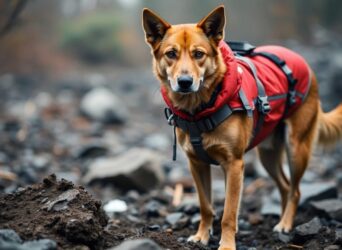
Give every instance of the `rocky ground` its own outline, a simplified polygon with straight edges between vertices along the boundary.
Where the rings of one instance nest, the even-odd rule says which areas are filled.
[[[0,249],[106,249],[156,249],[216,249],[219,241],[220,223],[223,208],[224,184],[219,168],[213,167],[213,184],[216,213],[214,232],[208,247],[187,243],[185,238],[194,233],[199,221],[199,210],[191,178],[187,169],[184,155],[179,151],[177,162],[171,162],[172,130],[166,123],[163,116],[163,104],[156,81],[149,70],[105,70],[95,74],[81,72],[56,77],[47,80],[43,77],[22,76],[7,74],[0,77]],[[301,204],[295,223],[295,228],[290,235],[272,233],[272,228],[279,219],[279,196],[272,182],[265,173],[252,152],[246,155],[246,176],[239,223],[240,230],[237,239],[238,249],[339,249],[342,242],[342,164],[341,143],[334,150],[317,149],[303,179]],[[305,47],[290,41],[289,46],[304,54],[318,75],[324,108],[329,109],[341,102],[342,58],[340,43],[326,41],[323,35],[314,48]],[[135,242],[135,239],[153,239]],[[127,245],[119,246],[125,240]]]

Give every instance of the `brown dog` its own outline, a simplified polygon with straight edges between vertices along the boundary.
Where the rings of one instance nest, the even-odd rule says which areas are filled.
[[[223,6],[219,6],[197,24],[191,24],[171,25],[148,9],[143,9],[143,27],[145,31],[147,43],[151,46],[153,58],[153,69],[173,106],[190,114],[194,114],[201,104],[208,103],[216,87],[222,80],[227,69],[218,46],[220,42],[224,37],[225,17]],[[324,114],[320,106],[317,82],[311,71],[311,84],[304,102],[295,112],[276,128],[269,137],[268,145],[259,144],[258,149],[261,161],[268,172],[278,186],[282,200],[282,214],[280,222],[276,225],[275,230],[288,232],[293,227],[293,222],[300,196],[299,183],[308,164],[311,151],[315,142],[325,143],[331,143],[341,138],[342,134],[342,105],[329,113]],[[247,116],[246,112],[235,112],[212,131],[202,134],[203,147],[209,156],[220,164],[226,176],[226,196],[222,221],[222,231],[220,245],[220,250],[236,249],[235,242],[235,235],[237,231],[237,221],[242,188],[244,167],[243,156],[251,140],[253,128],[253,121]],[[207,245],[210,235],[214,213],[211,200],[211,182],[210,165],[199,158],[192,147],[189,134],[177,127],[177,140],[189,158],[189,166],[195,182],[200,202],[201,221],[197,233],[189,238],[189,241],[200,242]],[[282,158],[285,148],[289,158],[291,177],[289,181],[282,170]],[[284,123],[287,127],[287,145],[282,138]],[[186,91],[182,91],[184,82],[190,83]]]

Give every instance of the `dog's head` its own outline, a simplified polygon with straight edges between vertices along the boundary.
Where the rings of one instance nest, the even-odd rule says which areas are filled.
[[[152,49],[154,68],[156,74],[165,85],[174,92],[182,94],[187,94],[197,92],[202,88],[209,88],[219,73],[222,75],[222,59],[218,48],[219,42],[224,38],[225,15],[223,6],[219,6],[211,12],[197,24],[189,24],[171,25],[149,9],[143,9],[143,26],[146,37],[146,41]]]

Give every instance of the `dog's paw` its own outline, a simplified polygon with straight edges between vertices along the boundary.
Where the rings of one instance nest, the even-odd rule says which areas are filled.
[[[291,231],[292,227],[290,225],[286,225],[280,222],[280,223],[277,224],[273,229],[274,232],[283,233],[289,233]]]
[[[209,232],[207,233],[198,233],[195,235],[190,236],[187,241],[190,242],[195,242],[195,243],[199,242],[203,244],[203,245],[207,245],[209,241]]]

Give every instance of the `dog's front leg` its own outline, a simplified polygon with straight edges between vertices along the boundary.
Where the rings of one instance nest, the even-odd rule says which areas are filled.
[[[240,202],[243,184],[243,172],[244,164],[242,159],[235,159],[223,166],[225,170],[226,176],[226,195],[224,207],[224,211],[221,224],[221,229],[222,229],[220,245],[219,250],[236,250],[235,237],[238,230],[238,226],[237,222]]]
[[[210,237],[210,233],[212,226],[213,221],[214,213],[212,206],[211,197],[211,172],[210,165],[197,160],[193,158],[189,157],[189,165],[196,187],[199,199],[200,207],[201,219],[198,230],[196,234],[189,237],[188,241],[196,242],[200,242],[206,246]]]

